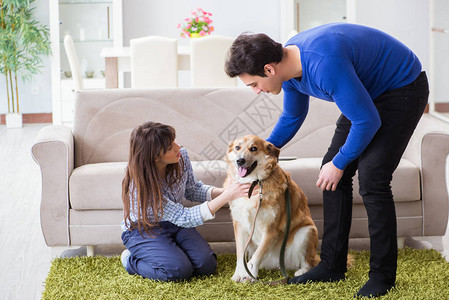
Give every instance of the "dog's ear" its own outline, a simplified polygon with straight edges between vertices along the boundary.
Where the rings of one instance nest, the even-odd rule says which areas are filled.
[[[234,141],[233,141],[228,144],[228,148],[227,152],[229,153],[230,151],[231,153],[234,147]]]
[[[234,147],[234,141],[233,141],[229,143],[228,146],[227,150],[225,154],[225,160],[228,162],[230,162],[228,155],[231,153]]]
[[[269,142],[265,142],[267,143],[266,148],[269,154],[270,155],[277,158],[278,159],[279,159],[280,149],[279,149],[276,147],[271,143]]]

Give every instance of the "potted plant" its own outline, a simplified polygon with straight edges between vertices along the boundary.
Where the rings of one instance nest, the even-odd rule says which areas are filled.
[[[204,11],[202,8],[197,8],[197,10],[191,12],[191,17],[185,19],[185,25],[179,24],[176,26],[181,29],[181,34],[180,32],[181,37],[185,38],[187,36],[192,38],[206,36],[204,35],[209,35],[214,31],[214,27],[210,25],[213,21],[209,18],[212,16],[212,13]]]
[[[31,5],[35,0],[0,0],[0,72],[5,76],[6,82],[6,93],[8,104],[8,112],[6,116],[7,127],[22,127],[22,116],[20,112],[19,99],[18,75],[25,81],[29,80],[35,75],[39,73],[42,66],[42,55],[49,55],[51,51],[49,39],[49,30],[47,26],[40,24],[32,18],[34,9]]]

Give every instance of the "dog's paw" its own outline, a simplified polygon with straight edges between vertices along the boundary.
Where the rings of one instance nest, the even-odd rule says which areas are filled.
[[[244,283],[247,282],[254,282],[255,280],[248,275],[249,274],[243,275],[238,275],[234,274],[231,278],[233,281],[238,282]]]
[[[294,273],[295,276],[299,276],[305,274],[307,271],[308,273],[309,268],[302,268],[298,270]]]
[[[247,265],[249,270],[254,277],[257,278],[258,276],[258,271],[259,269],[258,264],[256,264],[253,260],[252,258],[248,263]]]
[[[236,281],[234,282],[239,282],[243,283],[247,282],[251,282],[255,281],[247,272],[243,270],[243,272],[238,272],[236,269],[236,271],[232,277],[231,276],[231,280]]]
[[[244,275],[235,273],[234,274],[231,278],[232,281],[243,283],[248,282],[252,282],[253,280],[249,275],[245,274]]]

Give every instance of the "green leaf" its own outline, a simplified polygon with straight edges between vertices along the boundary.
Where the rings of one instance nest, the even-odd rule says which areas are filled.
[[[2,0],[0,19],[0,70],[2,74],[6,74],[10,70],[16,74],[21,76],[23,80],[29,80],[34,76],[39,73],[42,66],[42,56],[46,56],[51,54],[50,39],[50,32],[48,27],[37,22],[34,18],[33,14],[35,9],[31,4],[36,0]]]

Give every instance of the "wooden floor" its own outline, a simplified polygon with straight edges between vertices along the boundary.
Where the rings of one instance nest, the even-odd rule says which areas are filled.
[[[50,248],[46,245],[41,231],[39,210],[40,206],[41,180],[40,169],[31,156],[31,147],[39,130],[46,125],[36,124],[25,124],[23,128],[15,129],[6,129],[5,125],[0,125],[0,299],[24,299],[28,300],[41,299],[41,294],[43,290],[43,284],[50,268],[52,258],[62,255],[69,256],[86,253],[86,248],[70,248],[66,247]],[[104,249],[100,249],[100,253],[107,255],[115,255],[121,252],[121,246]]]
[[[41,232],[39,211],[41,187],[41,177],[39,167],[33,160],[31,154],[31,147],[38,132],[44,125],[35,124],[31,125],[26,124],[22,129],[6,129],[5,125],[0,125],[0,299],[40,299],[45,279],[49,270],[52,258],[59,255],[70,256],[78,254],[85,254],[85,248],[50,248],[46,246]],[[96,249],[96,253],[104,255],[116,255],[120,253],[123,246]],[[421,239],[426,244],[429,240],[437,250],[442,250],[441,237]],[[422,243],[414,241],[411,246],[421,247]],[[360,248],[354,242],[350,248]],[[449,237],[445,243],[449,243]]]
[[[39,215],[40,195],[40,172],[38,166],[32,159],[30,149],[36,134],[43,125],[29,125],[21,129],[7,129],[4,125],[0,127],[0,174],[1,178],[0,185],[0,270],[0,299],[39,299],[42,291],[42,283],[49,269],[50,249],[46,246],[41,232]]]

